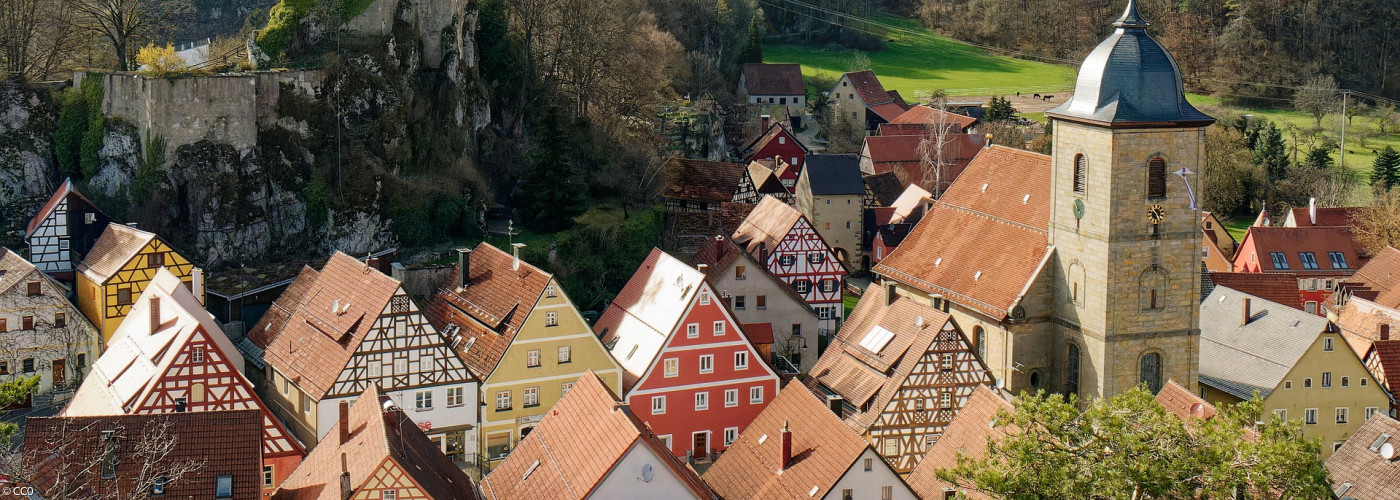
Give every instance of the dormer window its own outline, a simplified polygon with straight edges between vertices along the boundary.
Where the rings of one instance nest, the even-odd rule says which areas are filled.
[[[1328,252],[1330,262],[1333,269],[1347,269],[1348,265],[1345,256],[1342,252]]]
[[[222,475],[216,477],[216,487],[215,498],[232,498],[233,479],[233,475]]]
[[[1316,270],[1319,268],[1313,252],[1299,252],[1299,256],[1303,269],[1308,270]]]

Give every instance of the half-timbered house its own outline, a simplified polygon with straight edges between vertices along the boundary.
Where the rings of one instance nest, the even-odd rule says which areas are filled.
[[[707,245],[702,245],[691,259],[691,263],[704,273],[711,284],[719,291],[721,299],[726,301],[752,343],[764,350],[763,343],[753,335],[758,328],[770,333],[767,338],[769,359],[778,371],[784,373],[805,373],[816,361],[818,344],[817,333],[819,319],[814,309],[790,286],[767,271],[751,256],[727,238],[717,235]]]
[[[270,498],[278,500],[473,500],[479,497],[479,491],[469,476],[441,452],[413,419],[413,411],[404,409],[373,384],[368,384],[353,402],[342,398],[337,405],[330,432]]]
[[[666,161],[661,173],[665,181],[659,193],[668,213],[703,212],[720,212],[722,204],[731,202],[752,203],[758,198],[752,180],[747,182],[749,170],[745,164],[677,158],[671,158]]]
[[[202,271],[174,250],[157,235],[123,224],[109,224],[78,266],[75,285],[79,309],[99,329],[105,346],[146,286],[161,268],[166,268],[190,286],[196,299],[202,304],[204,300]]]
[[[715,452],[724,450],[777,393],[778,377],[747,338],[732,313],[701,272],[655,248],[593,327],[623,369],[624,399],[676,455],[702,459]]]
[[[732,239],[768,271],[790,286],[817,311],[819,319],[818,334],[824,336],[834,332],[843,314],[843,282],[848,272],[831,248],[816,231],[806,217],[796,209],[771,196],[765,196],[733,234]]]
[[[847,426],[864,437],[902,474],[910,472],[979,385],[991,385],[993,379],[969,342],[947,314],[925,304],[894,294],[878,284],[868,288],[846,324],[810,372],[817,389],[840,407]]]
[[[262,445],[264,488],[273,488],[296,467],[305,453],[304,448],[266,408],[240,370],[242,363],[236,348],[177,276],[161,268],[132,308],[132,315],[114,333],[108,346],[63,412],[63,416],[90,416],[173,413],[253,409],[261,411],[263,422]]]
[[[337,403],[359,397],[368,387],[376,385],[405,409],[441,450],[476,450],[478,381],[416,306],[399,282],[346,254],[336,252],[319,273],[307,267],[247,336],[260,350],[264,373],[263,398],[303,442],[316,444],[335,426]]]
[[[66,282],[73,282],[74,271],[110,222],[110,218],[79,192],[74,186],[71,179],[66,179],[28,224],[25,235],[29,248],[29,259],[40,270]]]
[[[66,290],[52,277],[42,272],[15,252],[0,247],[0,380],[15,376],[41,376],[34,394],[41,395],[69,390],[87,373],[89,364],[99,353],[99,340],[95,329],[66,298]]]
[[[468,368],[481,382],[482,399],[487,402],[479,431],[480,449],[470,453],[483,453],[487,461],[497,463],[526,435],[585,372],[592,370],[614,390],[621,389],[621,370],[602,345],[553,275],[519,259],[520,244],[515,244],[514,256],[484,242],[472,250],[460,249],[453,280],[436,293],[425,308],[425,316],[441,331]]]
[[[745,146],[742,152],[743,159],[750,162],[761,159],[775,159],[788,164],[791,168],[785,172],[780,180],[787,186],[791,187],[796,181],[805,164],[805,156],[811,152],[809,148],[781,122],[774,122],[758,137]]]

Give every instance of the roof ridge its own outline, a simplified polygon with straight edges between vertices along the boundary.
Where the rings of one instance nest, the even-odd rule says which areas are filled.
[[[998,222],[1037,233],[1048,235],[1048,229],[1042,229],[1022,223],[1013,221],[1005,218],[940,200],[940,202],[946,206],[972,215],[979,216]]]

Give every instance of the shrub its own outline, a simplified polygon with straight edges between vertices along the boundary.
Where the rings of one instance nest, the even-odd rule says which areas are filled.
[[[83,177],[90,178],[95,175],[100,167],[98,153],[102,146],[104,135],[105,118],[102,109],[102,103],[104,95],[102,75],[93,74],[83,79],[80,87],[83,98],[87,105],[87,112],[86,129],[81,141],[80,156],[80,164]]]
[[[55,157],[58,169],[65,177],[82,178],[80,164],[81,148],[85,132],[87,128],[88,106],[82,92],[76,88],[70,88],[63,92],[59,99],[60,109],[57,127],[53,137]]]
[[[309,13],[314,4],[314,0],[281,0],[268,11],[268,24],[260,31],[255,39],[256,43],[269,58],[277,59],[284,56],[299,28],[301,20]]]
[[[136,58],[137,63],[144,68],[143,72],[158,76],[164,76],[185,70],[188,65],[178,54],[171,43],[167,43],[164,47],[158,47],[153,43],[149,43],[138,51]]]

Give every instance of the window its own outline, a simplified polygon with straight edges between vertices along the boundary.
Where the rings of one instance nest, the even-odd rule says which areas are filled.
[[[1283,252],[1270,252],[1270,256],[1274,269],[1283,270],[1289,269],[1289,265]]]
[[[1349,387],[1350,385],[1350,381],[1348,376],[1342,376],[1340,379],[1340,386],[1343,387]]]
[[[41,294],[41,289],[40,282],[36,281],[31,281],[26,283],[26,288],[27,296],[37,296]]]
[[[763,403],[764,398],[763,393],[763,386],[755,386],[750,388],[750,404],[759,404]]]
[[[527,387],[523,390],[524,396],[524,406],[527,408],[535,407],[539,406],[539,389],[538,385],[533,387]]]
[[[746,307],[746,297],[742,295],[734,296],[734,308],[737,310],[744,310]]]
[[[722,336],[725,332],[725,325],[724,321],[715,321],[713,324],[713,332],[715,336]]]
[[[1330,262],[1333,269],[1346,269],[1348,266],[1345,256],[1342,252],[1328,252]]]
[[[541,366],[541,351],[537,349],[533,350],[527,350],[527,367],[537,367]]]
[[[22,330],[34,330],[34,315],[26,315],[22,317]]]
[[[811,284],[809,280],[798,279],[800,280],[794,280],[793,285],[794,289],[799,293],[804,294],[808,292]]]
[[[785,144],[785,137],[779,135],[778,140],[778,144],[782,145]],[[783,97],[783,101],[787,100]]]
[[[1304,422],[1305,424],[1314,425],[1317,423],[1317,409],[1313,408],[1305,408]]]
[[[216,498],[228,498],[232,496],[233,476],[231,475],[224,475],[216,477],[216,490],[215,494]]]
[[[735,370],[746,370],[748,367],[748,352],[745,351],[735,352],[734,364]]]
[[[205,356],[205,347],[194,347],[192,350],[192,362],[197,363],[203,363]]]
[[[7,320],[6,318],[0,318],[0,332],[6,332],[8,331]]]
[[[1349,408],[1347,407],[1336,407],[1335,410],[1335,423],[1342,424],[1347,423],[1348,412]]]
[[[1140,383],[1144,383],[1154,395],[1161,389],[1162,383],[1162,362],[1161,355],[1153,351],[1142,356],[1140,360]]]
[[[54,327],[66,327],[67,324],[66,319],[66,313],[60,312],[54,314]]]
[[[824,279],[822,282],[822,291],[827,293],[831,293],[836,291],[837,287],[837,280],[833,279]]]
[[[757,295],[755,299],[755,303],[756,309],[762,310],[766,310],[766,295]]]
[[[0,375],[6,375],[10,374],[8,362],[4,361],[0,361]]]
[[[951,371],[953,368],[953,355],[950,353],[943,353],[939,355],[940,361],[940,371]]]
[[[695,410],[708,410],[708,392],[702,391],[695,393],[694,397],[695,405]]]
[[[551,284],[546,287],[544,293],[547,298],[553,298],[557,297],[557,290],[555,285]]]
[[[1309,377],[1304,379],[1303,386],[1305,388],[1311,388],[1313,384],[1312,379]]]
[[[852,227],[852,221],[846,221],[845,226],[846,229],[851,229]]]
[[[381,490],[380,495],[380,500],[397,500],[397,490],[391,489],[387,490]]]
[[[545,317],[546,321],[545,322],[547,327],[552,327],[558,325],[558,316],[557,312],[551,312],[547,312]]]
[[[1360,379],[1360,384],[1358,384],[1362,387],[1366,387],[1368,384],[1368,379],[1367,379],[1363,377],[1363,378]]]
[[[703,374],[706,373],[713,373],[713,354],[708,354],[699,356],[699,372]]]
[[[892,500],[893,496],[893,487],[889,485],[881,486],[881,500]]]
[[[284,395],[289,395],[290,389],[291,384],[289,379],[284,377],[282,380],[282,391]]]
[[[865,458],[863,462],[865,472],[871,472],[873,469],[873,458]]]
[[[882,445],[883,451],[882,455],[889,457],[898,456],[898,438],[888,437],[883,439]]]
[[[269,487],[274,486],[275,475],[274,472],[274,465],[263,465],[263,487]]]
[[[309,395],[302,393],[300,396],[302,408],[304,414],[308,415],[312,414],[313,402]]]
[[[666,410],[666,396],[653,396],[651,399],[651,413],[654,415],[665,414]]]
[[[736,440],[738,435],[738,431],[737,427],[729,427],[724,429],[724,446],[728,447]]]
[[[1066,379],[1066,392],[1070,394],[1077,394],[1079,389],[1080,353],[1080,349],[1075,344],[1069,344],[1067,350]]]
[[[1166,165],[1164,160],[1158,156],[1148,161],[1148,180],[1147,193],[1149,198],[1164,198],[1166,195]]]
[[[1284,385],[1284,389],[1292,389],[1292,384],[1291,380],[1285,380]]]
[[[510,432],[489,435],[487,438],[487,456],[494,458],[503,458],[508,454],[510,446]]]
[[[1314,270],[1318,269],[1318,265],[1314,255],[1312,252],[1299,252],[1299,256],[1303,269],[1308,270]]]
[[[849,488],[842,489],[842,500],[853,500],[853,490]]]
[[[1322,375],[1321,387],[1328,388],[1332,387],[1332,372],[1324,372]]]
[[[674,377],[678,376],[678,358],[666,358],[664,361],[664,377]]]
[[[824,262],[825,255],[820,252],[813,252],[808,254],[807,259],[810,264],[820,264]]]
[[[1087,175],[1087,159],[1083,154],[1077,154],[1074,160],[1074,168],[1073,189],[1075,194],[1084,194],[1086,185]]]
[[[571,363],[571,346],[561,346],[557,348],[558,363],[560,364]]]
[[[686,325],[687,338],[698,338],[698,323],[691,323]]]
[[[1334,339],[1330,337],[1325,337],[1323,343],[1324,351],[1334,351]]]
[[[116,477],[117,456],[115,450],[115,443],[111,442],[115,439],[113,430],[105,430],[101,432],[101,439],[104,443],[104,451],[100,466],[100,477],[104,479],[112,479]]]
[[[1365,411],[1365,416],[1367,420],[1374,416],[1378,411],[1378,407],[1366,407],[1364,411]]]
[[[433,395],[431,390],[420,390],[415,392],[415,410],[429,410],[433,408]]]
[[[951,399],[951,391],[941,391],[939,395],[939,402],[940,408],[944,409],[948,409],[952,408]]]
[[[395,373],[402,375],[409,375],[408,362],[407,358],[400,358],[394,360],[394,367]]]
[[[735,280],[746,280],[746,266],[742,265],[735,265]]]
[[[191,394],[190,399],[192,402],[201,403],[205,400],[205,383],[195,382],[197,383],[192,384],[190,392]]]
[[[460,387],[447,388],[447,405],[450,407],[460,406],[464,404],[464,389]]]
[[[1287,421],[1287,409],[1274,409],[1273,413],[1279,420],[1283,421]]]
[[[702,291],[700,294],[700,305],[710,305],[710,295],[706,292]]]
[[[572,388],[574,384],[573,382],[566,382],[561,384],[561,397],[568,394],[568,393]]]
[[[34,358],[26,358],[22,360],[23,373],[34,373]]]
[[[506,411],[512,409],[512,398],[511,391],[507,390],[508,391],[498,391],[496,394],[496,411]]]
[[[382,364],[372,361],[368,366],[369,377],[380,377],[381,375]]]
[[[782,255],[779,259],[780,265],[786,267],[795,265],[796,259],[795,255]]]
[[[726,389],[724,392],[724,403],[725,407],[734,407],[738,405],[738,389]]]
[[[986,333],[984,328],[979,325],[974,325],[973,330],[977,354],[979,358],[985,361],[986,357]]]

